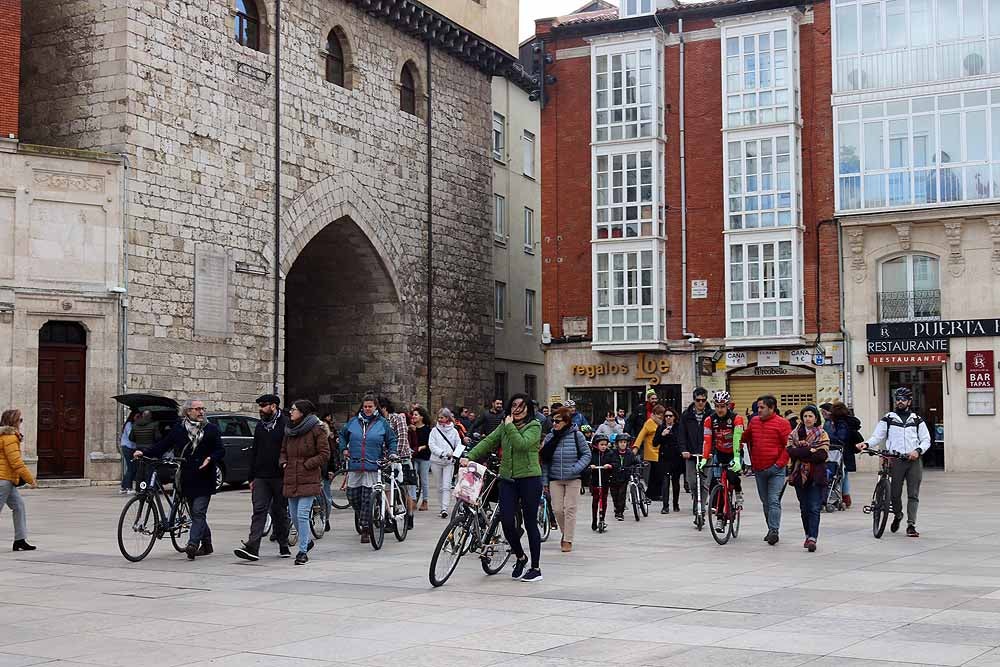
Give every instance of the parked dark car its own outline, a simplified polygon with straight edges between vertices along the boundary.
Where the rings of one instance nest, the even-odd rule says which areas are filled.
[[[226,484],[233,486],[239,486],[249,481],[249,449],[252,444],[254,430],[259,419],[255,416],[232,413],[209,413],[206,418],[220,429],[226,453],[225,459],[216,466],[217,489]],[[179,406],[177,402],[170,398],[153,394],[136,394],[119,395],[112,398],[132,410],[139,412],[150,409],[157,426],[157,439],[163,438],[178,418]],[[165,467],[159,474],[161,480],[166,481],[172,476],[171,469]]]

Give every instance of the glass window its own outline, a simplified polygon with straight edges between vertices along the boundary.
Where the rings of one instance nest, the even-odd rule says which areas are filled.
[[[654,227],[653,151],[638,151],[640,152],[600,155],[596,159],[596,184],[595,193],[596,239],[616,238],[631,238],[641,236],[649,236],[662,233],[658,225]]]
[[[506,283],[495,281],[495,322],[497,326],[502,326],[504,322],[506,309]]]
[[[400,109],[403,111],[412,115],[416,115],[416,89],[415,78],[412,65],[408,63],[403,66],[401,71],[400,84]]]
[[[763,337],[796,335],[794,304],[797,298],[793,285],[792,241],[788,240],[730,245],[728,273],[730,291],[728,319],[729,323],[729,335],[733,337]]]
[[[494,228],[495,240],[502,242],[506,242],[507,234],[506,204],[505,197],[495,193],[494,200]]]
[[[505,117],[501,114],[497,112],[493,112],[492,143],[492,155],[494,159],[503,162],[505,157],[505,134],[506,130]]]
[[[837,7],[836,12],[837,46],[837,54],[840,56],[851,55],[858,53],[858,27],[857,6],[853,4]]]
[[[524,130],[522,137],[522,153],[523,175],[534,178],[535,154],[535,136],[531,131]]]
[[[791,140],[787,135],[779,137],[730,141],[727,146],[728,160],[727,212],[729,229],[749,229],[793,225],[792,203]]]
[[[252,49],[260,51],[260,18],[258,8],[254,0],[236,0],[235,6],[234,29],[235,42]]]
[[[781,29],[757,34],[726,38],[727,51],[725,83],[727,128],[788,121],[792,118],[792,96],[790,84],[792,76],[788,71],[790,59],[787,46],[787,30]]]
[[[941,317],[941,305],[939,267],[939,260],[935,257],[924,255],[905,255],[884,261],[880,265],[880,285],[878,297],[880,321],[908,320],[936,318]]]
[[[861,21],[862,33],[861,44],[863,53],[874,53],[882,50],[882,7],[880,3],[874,3],[872,4],[864,4],[861,8]]]
[[[959,0],[937,0],[937,38],[939,42],[957,40],[960,35],[960,27]]]
[[[345,63],[343,51],[340,40],[335,31],[331,30],[328,34],[326,48],[326,81],[342,87],[345,87]]]
[[[526,289],[525,294],[524,326],[526,331],[532,331],[534,326],[535,314],[535,296],[536,294],[534,290]]]
[[[653,257],[652,250],[598,253],[595,276],[596,306],[596,341],[600,343],[653,341],[659,339],[656,318]]]
[[[598,55],[595,59],[594,83],[595,135],[597,141],[622,140],[654,136],[657,127],[654,120],[654,107],[658,107],[654,86],[653,49],[648,48],[633,51]]]
[[[534,213],[532,209],[525,207],[524,210],[524,217],[523,221],[524,227],[524,251],[527,253],[534,253],[535,234],[534,231]]]
[[[885,28],[886,48],[891,50],[905,47],[907,42],[906,5],[905,0],[887,0],[886,5],[886,23]]]

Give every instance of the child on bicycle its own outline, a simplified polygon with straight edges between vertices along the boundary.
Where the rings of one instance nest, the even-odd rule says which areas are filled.
[[[613,500],[615,518],[620,521],[624,521],[624,514],[626,507],[626,491],[632,468],[640,462],[637,456],[632,449],[632,436],[626,432],[617,435],[614,442],[615,448],[611,458],[612,469],[611,474],[610,492]]]
[[[594,435],[592,444],[593,448],[591,461],[589,466],[590,474],[590,487],[592,495],[592,530],[597,531],[599,524],[603,525],[605,521],[608,492],[612,482],[613,460],[614,454],[608,450],[609,440],[605,434]]]

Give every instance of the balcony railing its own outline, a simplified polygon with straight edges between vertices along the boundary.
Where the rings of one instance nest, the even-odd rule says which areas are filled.
[[[941,295],[940,290],[921,290],[919,291],[883,292],[878,293],[878,302],[880,321],[884,322],[929,319],[937,319],[941,317]]]
[[[961,42],[906,48],[838,59],[836,67],[835,92],[845,92],[896,87],[997,73],[1000,68],[1000,39],[978,38]]]

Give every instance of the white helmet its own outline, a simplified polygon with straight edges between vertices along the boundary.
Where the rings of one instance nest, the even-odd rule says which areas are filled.
[[[729,392],[724,390],[720,390],[713,393],[713,403],[717,405],[724,404],[728,405],[731,401],[731,396]]]

